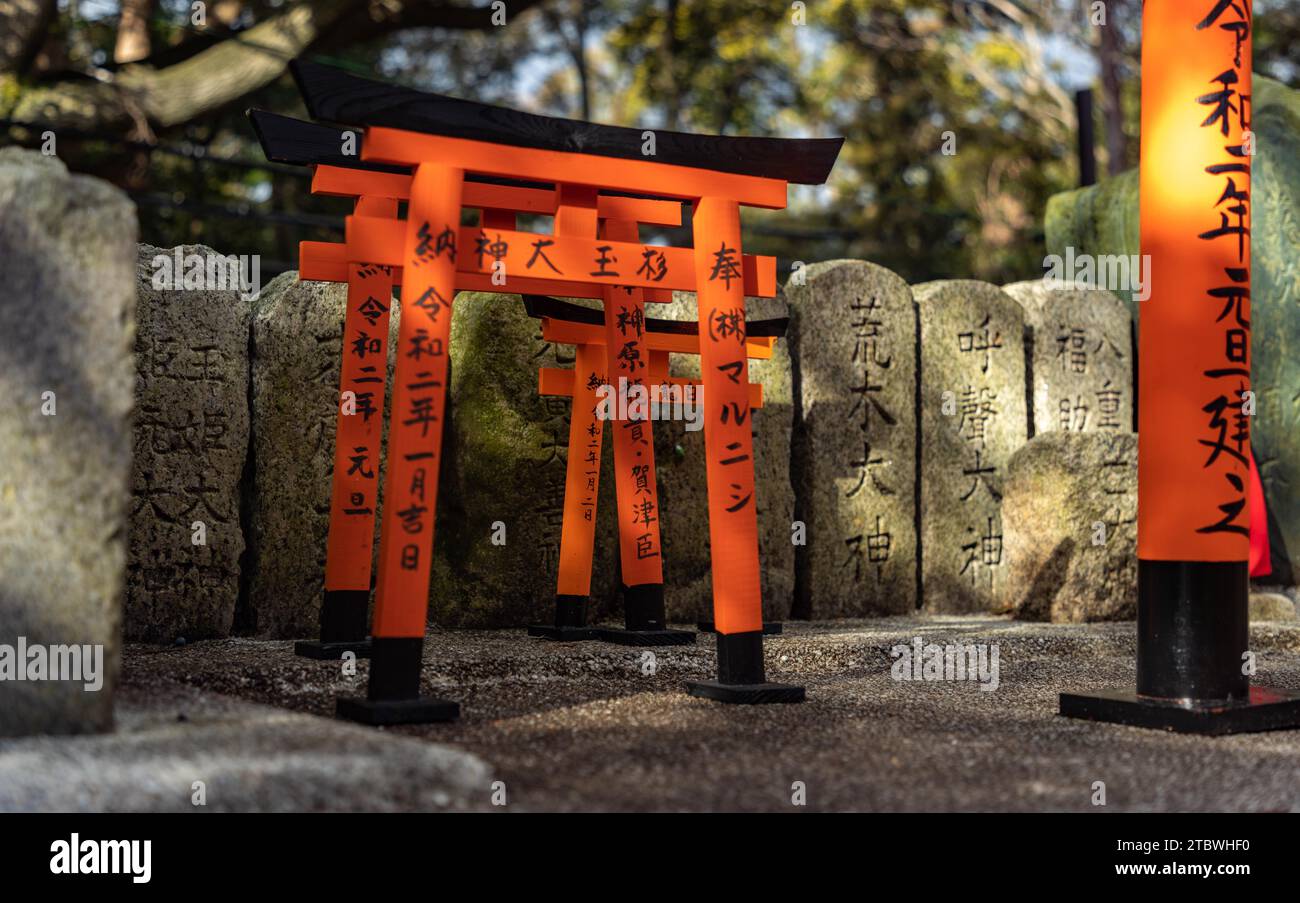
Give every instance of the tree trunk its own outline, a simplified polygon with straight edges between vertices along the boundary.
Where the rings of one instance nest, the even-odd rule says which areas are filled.
[[[113,61],[120,64],[135,62],[147,58],[151,50],[148,23],[156,10],[157,0],[122,0]]]
[[[1123,40],[1117,13],[1124,4],[1112,0],[1107,5],[1107,18],[1105,26],[1101,27],[1098,56],[1102,89],[1102,108],[1108,159],[1108,171],[1113,177],[1127,169],[1128,140],[1123,128],[1122,90]]]
[[[57,10],[57,0],[0,0],[0,73],[11,73],[20,74],[25,72],[38,52]]]

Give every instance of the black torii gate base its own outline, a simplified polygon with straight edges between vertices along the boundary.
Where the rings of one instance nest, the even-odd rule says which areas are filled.
[[[325,590],[320,615],[320,639],[297,641],[294,647],[295,655],[320,660],[340,660],[346,652],[353,652],[357,658],[369,658],[371,653],[371,640],[369,636],[369,590]]]
[[[1061,693],[1059,713],[1068,717],[1205,735],[1221,735],[1300,727],[1300,692],[1253,687],[1244,669],[1249,640],[1247,562],[1199,562],[1138,560],[1137,692],[1108,691],[1092,695]]]
[[[664,585],[660,583],[629,585],[622,586],[625,615],[625,629],[599,628],[596,635],[599,640],[614,644],[634,646],[660,646],[693,645],[696,640],[695,632],[672,629],[667,626]]]
[[[717,634],[718,681],[686,681],[686,688],[689,695],[732,704],[754,704],[799,703],[805,701],[806,693],[802,686],[766,682],[763,654],[763,630],[732,634]]]
[[[553,624],[532,624],[527,629],[528,635],[563,642],[593,640],[597,638],[598,628],[587,624],[588,597],[579,595],[557,594],[555,602],[555,619]]]

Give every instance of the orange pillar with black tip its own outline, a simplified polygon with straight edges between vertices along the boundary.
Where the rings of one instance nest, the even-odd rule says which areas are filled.
[[[597,417],[598,390],[605,382],[606,355],[600,345],[578,344],[575,348],[572,399],[554,624],[529,625],[528,635],[567,641],[594,639],[597,631],[587,625],[599,491],[604,421]]]
[[[458,253],[469,253],[457,246],[464,171],[434,163],[420,163],[414,174],[404,235],[402,305],[393,382],[370,670],[367,698],[340,698],[338,716],[375,725],[453,720],[460,713],[457,703],[423,697],[419,694],[446,401],[450,329]]]
[[[1251,131],[1251,0],[1145,0],[1142,20],[1140,206],[1141,251],[1150,264],[1146,298],[1139,301],[1139,388],[1136,688],[1131,690],[1060,694],[1060,712],[1066,716],[1167,730],[1214,735],[1300,727],[1300,692],[1252,686],[1249,668],[1249,518],[1250,434],[1254,401],[1250,362],[1251,166],[1256,137]]]
[[[804,698],[804,687],[769,683],[765,676],[756,493],[745,325],[745,302],[741,269],[741,241],[738,203],[725,198],[703,197],[695,208],[693,227],[704,415],[704,430],[715,627],[717,632],[718,680],[687,683],[690,694],[730,703],[801,702]]]
[[[651,353],[646,337],[645,304],[643,289],[611,285],[603,288],[605,332],[614,461],[620,559],[625,611],[625,629],[600,629],[600,640],[628,645],[693,645],[696,633],[667,628],[661,541],[661,520],[654,455],[653,423],[648,416],[651,385]],[[623,221],[605,221],[602,238],[633,243],[639,239],[637,223]],[[630,268],[637,262],[623,260],[602,265]]]
[[[368,611],[371,583],[375,512],[378,494],[378,466],[383,422],[389,328],[393,281],[390,267],[355,263],[348,264],[348,287],[343,331],[342,352],[324,583],[319,640],[295,643],[295,654],[315,659],[337,659],[348,651],[365,658],[370,652]],[[390,217],[396,216],[397,203],[390,199],[361,197],[356,203],[356,215]]]

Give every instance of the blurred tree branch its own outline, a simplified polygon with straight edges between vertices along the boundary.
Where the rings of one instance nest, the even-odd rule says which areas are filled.
[[[446,3],[372,3],[368,0],[311,0],[289,4],[280,12],[247,29],[236,32],[187,59],[161,69],[140,65],[126,65],[116,72],[97,70],[89,77],[28,86],[19,84],[13,74],[0,75],[0,97],[8,101],[5,113],[11,119],[93,131],[132,129],[134,135],[148,134],[150,127],[166,128],[195,120],[273,82],[286,72],[289,60],[314,49],[356,43],[405,29],[427,27],[468,30],[493,28],[493,8]],[[509,12],[512,17],[541,0],[513,0]]]

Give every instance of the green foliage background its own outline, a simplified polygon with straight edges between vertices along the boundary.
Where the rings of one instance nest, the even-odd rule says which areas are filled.
[[[888,266],[912,281],[959,276],[1009,281],[1041,274],[1044,210],[1048,196],[1078,185],[1074,90],[1101,87],[1095,4],[1078,0],[709,0],[544,1],[498,27],[480,30],[402,29],[362,42],[338,41],[307,55],[400,83],[546,113],[628,125],[730,134],[845,137],[847,142],[828,186],[795,188],[787,212],[746,212],[746,248],[791,262],[856,256]],[[200,241],[228,253],[261,253],[265,272],[295,265],[299,239],[335,239],[347,203],[310,197],[303,173],[242,166],[227,161],[264,162],[242,111],[253,106],[305,117],[288,74],[264,89],[179,127],[143,135],[104,135],[60,143],[60,154],[73,168],[106,177],[132,191],[141,209],[142,239],[161,246]],[[1119,47],[1110,64],[1118,83],[1124,160],[1108,160],[1105,118],[1097,112],[1099,171],[1117,171],[1137,161],[1139,0],[1112,0],[1104,6]],[[165,64],[218,40],[241,40],[240,32],[284,6],[282,2],[242,2],[234,30],[196,29],[188,23],[189,4],[163,0],[150,22],[154,64]],[[1292,85],[1299,83],[1300,10],[1294,0],[1256,0],[1256,69]],[[58,77],[112,57],[116,4],[84,5],[76,18],[63,6],[47,42],[61,42],[66,68],[45,77]]]

